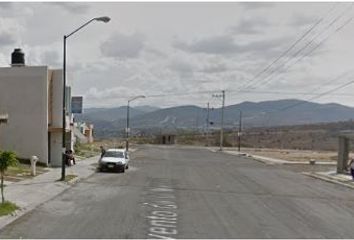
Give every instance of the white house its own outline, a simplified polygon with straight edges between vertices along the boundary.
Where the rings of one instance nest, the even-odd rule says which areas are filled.
[[[15,151],[20,158],[28,159],[33,155],[39,156],[39,161],[49,166],[61,166],[62,158],[62,117],[63,85],[62,70],[53,70],[48,68],[48,66],[28,66],[24,65],[24,56],[20,49],[16,49],[12,56],[12,67],[0,67],[0,112],[9,114],[7,124],[0,125],[0,149]],[[72,133],[70,125],[72,118],[70,113],[66,120],[67,142],[68,148],[72,148]],[[21,56],[16,55],[16,50],[19,55]],[[70,87],[67,91],[70,93]],[[71,94],[67,94],[69,98]],[[68,105],[67,109],[71,108]]]

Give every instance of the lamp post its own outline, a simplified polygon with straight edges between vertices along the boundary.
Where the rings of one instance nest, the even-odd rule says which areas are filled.
[[[242,127],[242,110],[239,110],[239,123],[238,138],[238,152],[240,152],[241,147],[241,143]]]
[[[68,35],[64,35],[63,40],[63,95],[62,124],[62,166],[61,177],[61,181],[65,181],[65,166],[66,154],[65,156],[66,148],[66,40],[71,36],[89,24],[94,21],[98,21],[106,23],[110,21],[110,18],[106,16],[102,16],[104,17],[100,17],[94,18],[90,20],[69,34]]]
[[[221,97],[222,99],[221,117],[221,121],[220,134],[220,142],[219,151],[222,151],[223,149],[223,138],[224,122],[224,114],[225,98],[225,90],[222,90],[221,94],[214,94],[213,97],[219,97],[217,98]]]
[[[206,146],[209,146],[209,126],[210,122],[209,117],[210,117],[209,112],[210,108],[209,107],[209,101],[207,104],[207,110],[206,125],[206,141],[207,139],[206,144]]]
[[[129,149],[129,133],[130,131],[129,126],[130,110],[130,102],[131,102],[137,99],[144,98],[146,97],[144,95],[140,95],[135,97],[134,97],[128,100],[127,109],[126,126],[126,151],[130,150]]]

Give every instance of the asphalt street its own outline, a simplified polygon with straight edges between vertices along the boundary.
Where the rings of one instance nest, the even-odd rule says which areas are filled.
[[[55,198],[43,204],[38,208],[20,218],[0,231],[0,238],[180,238],[354,238],[354,191],[348,188],[308,177],[281,167],[268,165],[249,159],[201,149],[160,146],[144,146],[132,154],[129,170],[124,173],[97,173],[72,187]]]

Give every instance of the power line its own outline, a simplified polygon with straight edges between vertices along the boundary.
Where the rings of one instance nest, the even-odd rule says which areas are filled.
[[[209,94],[213,93],[217,91],[222,91],[220,90],[207,90],[203,91],[195,91],[189,92],[173,93],[160,94],[150,95],[146,95],[146,98],[156,98],[161,97],[178,96],[183,96],[197,94]]]
[[[273,79],[269,79],[272,75],[276,74],[281,68],[291,61],[296,57],[304,50],[313,43],[316,39],[318,37],[322,34],[328,29],[336,23],[339,19],[343,17],[343,14],[349,10],[352,6],[352,3],[351,6],[349,9],[347,8],[339,15],[327,25],[325,29],[324,29],[320,32],[308,42],[307,43],[306,45],[301,48],[294,54],[290,57],[284,62],[280,65],[269,72],[268,76],[262,81],[267,83]],[[302,56],[300,59],[303,59],[305,55],[306,57],[316,49],[314,49],[307,54]],[[284,70],[290,69],[288,68],[294,65],[300,61],[297,61],[290,65]],[[252,84],[250,83],[244,88],[249,88]],[[255,86],[252,87],[255,88]]]
[[[277,62],[293,49],[297,44],[301,41],[317,27],[325,18],[338,4],[339,3],[335,3],[326,13],[326,14],[317,21],[302,35],[285,51],[279,56],[271,63],[265,68],[261,71],[256,74],[252,79],[239,88],[240,89],[241,87],[241,89],[255,81],[258,77],[264,73],[269,69]]]
[[[329,94],[345,87],[350,85],[354,83],[354,80],[351,80],[351,81],[344,83],[344,84],[337,87],[333,89],[327,91],[323,93],[319,94],[318,95],[308,99],[305,101],[311,101],[319,98]],[[300,103],[295,104],[284,108],[279,110],[280,111],[284,111],[297,106],[303,104],[304,104],[304,102],[300,102]]]
[[[354,69],[347,71],[340,75],[334,79],[330,79],[330,80],[323,83],[322,83],[320,87],[316,88],[311,91],[312,93],[315,92],[319,91],[321,89],[328,84],[336,82],[339,80],[340,80],[346,76],[354,70]],[[349,95],[349,96],[353,96],[351,95],[353,94]]]
[[[230,92],[228,93],[235,92],[243,93],[262,94],[285,95],[315,95],[313,90],[309,92],[300,92],[280,91],[263,91],[243,90],[225,90],[225,92]],[[175,93],[158,94],[152,95],[145,95],[147,99],[148,98],[159,98],[177,96],[198,95],[204,95],[213,93],[222,91],[217,89],[216,90],[200,91],[187,92]],[[344,96],[353,97],[353,93],[344,93],[335,95],[336,96]],[[336,78],[328,81],[329,82],[333,82],[339,79],[340,78]],[[118,98],[125,99],[129,97],[115,97]],[[347,73],[340,75],[342,76],[347,75]]]
[[[308,103],[308,102],[319,98],[330,94],[341,89],[350,85],[354,83],[354,80],[350,80],[352,81],[347,82],[329,90],[307,99],[301,102],[296,103],[285,107],[283,108],[274,110],[270,112],[263,112],[255,115],[247,119],[253,119],[257,117],[262,115],[269,118],[271,114],[277,113],[283,111],[293,108],[300,105]],[[345,76],[347,73],[343,74],[342,74],[335,78],[337,81],[340,76]]]
[[[326,41],[332,36],[336,33],[342,29],[347,25],[353,20],[353,17],[352,17],[345,22],[333,32],[325,38],[318,43],[315,47],[310,50],[307,54],[303,55],[294,62],[292,63],[294,64],[289,65],[284,69],[285,71],[287,70],[296,64],[304,58],[308,56],[312,53],[318,48]],[[268,76],[263,84],[264,85],[268,83],[272,80],[275,78],[271,79]],[[279,73],[278,76],[280,75]]]
[[[317,95],[313,92],[315,91],[307,92],[299,92],[277,91],[242,91],[241,94],[244,93],[260,94],[264,94],[281,95],[308,95]],[[340,96],[349,97],[353,97],[353,93],[342,93],[340,94],[330,94],[333,96],[337,96],[342,97]]]

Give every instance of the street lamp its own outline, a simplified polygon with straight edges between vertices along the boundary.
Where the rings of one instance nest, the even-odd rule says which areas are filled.
[[[238,137],[238,152],[240,152],[241,147],[241,143],[242,127],[242,110],[239,110],[239,124],[238,135],[237,133]]]
[[[130,133],[129,124],[129,108],[130,102],[134,101],[134,100],[142,98],[147,98],[143,95],[138,95],[140,96],[136,96],[128,100],[127,109],[126,126],[126,151],[130,150],[129,149],[129,131]]]
[[[219,97],[217,98],[221,97],[222,99],[222,104],[221,115],[221,119],[220,136],[220,144],[219,151],[222,151],[223,149],[223,138],[224,122],[224,114],[225,98],[225,90],[222,90],[221,94],[214,94],[213,97]]]
[[[69,34],[68,35],[64,35],[63,40],[63,104],[62,115],[63,113],[62,120],[62,127],[63,125],[62,134],[62,152],[63,150],[62,157],[62,163],[61,180],[64,181],[65,179],[65,166],[66,154],[65,156],[66,148],[66,97],[66,41],[69,37],[77,32],[89,24],[94,21],[98,21],[106,23],[110,21],[110,18],[106,16],[102,16],[104,17],[100,17],[94,18],[90,20]]]

